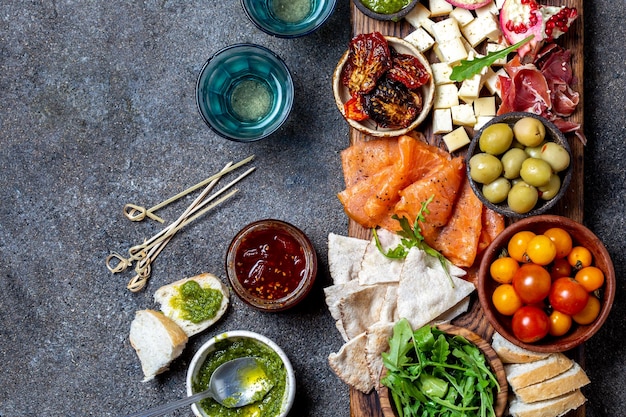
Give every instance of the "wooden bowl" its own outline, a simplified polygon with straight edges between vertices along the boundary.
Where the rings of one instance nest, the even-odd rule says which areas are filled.
[[[429,115],[434,99],[435,86],[430,65],[428,61],[413,45],[402,39],[389,36],[385,36],[388,42],[389,46],[394,48],[398,53],[414,55],[418,59],[426,69],[430,77],[429,82],[420,87],[422,95],[423,101],[422,111],[414,121],[406,128],[386,128],[378,126],[374,121],[370,120],[358,121],[347,118],[345,112],[344,105],[351,97],[349,90],[341,81],[341,74],[344,66],[348,59],[349,51],[345,52],[339,62],[333,74],[333,90],[336,104],[339,110],[346,120],[352,127],[361,132],[368,135],[378,137],[392,137],[404,135],[418,127],[426,118]]]
[[[496,377],[501,390],[497,393],[494,409],[497,417],[503,416],[507,405],[508,391],[508,386],[503,365],[497,354],[488,342],[475,333],[465,328],[460,327],[448,324],[440,324],[436,327],[450,335],[460,335],[466,338],[470,342],[477,346],[485,356],[493,373]],[[397,413],[390,397],[389,389],[385,386],[381,386],[379,390],[379,397],[382,413],[384,417],[398,417]],[[381,377],[386,374],[386,368],[383,367],[383,371]]]
[[[397,12],[393,13],[378,13],[370,9],[359,0],[353,0],[354,3],[358,10],[367,16],[376,20],[391,21],[397,22],[403,18],[415,7],[419,0],[413,0],[409,2],[409,4]]]
[[[613,303],[616,287],[615,271],[610,257],[605,247],[596,235],[583,225],[568,218],[554,215],[543,215],[526,218],[514,223],[503,231],[490,245],[486,250],[480,264],[477,281],[477,289],[480,302],[483,312],[494,329],[508,340],[518,346],[532,351],[549,353],[566,351],[575,348],[593,336],[607,319]],[[601,310],[595,321],[588,325],[573,324],[573,328],[565,335],[560,337],[553,337],[549,335],[536,343],[524,343],[517,339],[511,330],[511,317],[500,314],[495,308],[492,302],[492,295],[495,289],[499,284],[491,278],[489,271],[490,264],[497,258],[512,236],[516,233],[523,230],[529,230],[539,234],[553,227],[559,227],[569,232],[575,245],[581,245],[588,248],[593,256],[593,264],[602,270],[605,276],[605,281],[601,291]]]
[[[549,210],[563,197],[570,183],[572,174],[574,161],[572,157],[570,146],[566,138],[554,124],[542,117],[533,113],[523,112],[514,112],[501,115],[494,118],[484,125],[475,135],[470,143],[466,157],[466,165],[467,175],[472,189],[483,204],[495,211],[503,215],[514,218],[520,218],[537,215],[545,213]],[[472,156],[481,152],[478,144],[480,136],[486,128],[496,123],[505,123],[512,127],[517,121],[525,117],[531,117],[539,120],[544,124],[546,131],[546,141],[554,142],[564,147],[570,156],[570,163],[568,168],[558,174],[561,181],[561,186],[559,191],[556,196],[549,200],[542,200],[540,197],[534,208],[525,213],[519,213],[511,209],[505,200],[504,202],[495,204],[486,199],[482,192],[482,184],[475,182],[470,176],[470,169],[469,162]]]

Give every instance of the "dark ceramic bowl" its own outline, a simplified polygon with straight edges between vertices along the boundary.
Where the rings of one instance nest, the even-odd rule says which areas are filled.
[[[353,0],[355,5],[362,13],[371,18],[378,20],[388,21],[392,21],[396,22],[400,20],[405,16],[415,7],[419,0],[411,0],[405,7],[394,13],[379,13],[374,11],[366,6],[362,1],[358,0]]]
[[[518,346],[532,351],[552,353],[565,351],[576,347],[592,337],[604,323],[608,316],[612,306],[616,289],[616,281],[614,267],[606,248],[596,235],[583,225],[568,218],[554,215],[542,215],[526,218],[514,223],[505,229],[490,245],[486,250],[480,264],[477,281],[477,289],[480,302],[484,314],[495,330],[508,340]],[[593,265],[601,269],[605,276],[605,282],[600,292],[601,310],[595,321],[588,325],[579,325],[574,323],[571,330],[562,337],[553,337],[549,335],[535,343],[524,343],[517,339],[511,330],[511,317],[500,314],[495,308],[492,301],[492,296],[495,289],[499,284],[491,278],[489,270],[491,264],[501,253],[513,235],[519,231],[528,230],[540,234],[553,227],[558,227],[567,231],[571,236],[575,246],[580,245],[589,249],[593,256]]]
[[[497,354],[488,342],[475,333],[465,328],[460,327],[448,324],[440,324],[436,326],[442,331],[451,335],[460,335],[478,347],[485,357],[500,386],[500,390],[495,398],[494,410],[497,417],[503,417],[507,403],[508,391],[508,386],[504,369],[503,364]],[[379,392],[380,403],[383,417],[399,417],[390,395],[389,389],[385,386],[381,386]],[[386,368],[383,367],[383,371],[381,377],[386,374]]]
[[[498,116],[494,118],[484,125],[474,136],[469,146],[466,156],[466,165],[467,175],[472,189],[483,204],[495,211],[503,215],[514,218],[520,218],[547,213],[565,194],[570,183],[572,175],[574,161],[571,154],[571,150],[568,141],[561,131],[552,123],[546,119],[533,113],[519,112],[514,112]],[[511,209],[506,201],[501,203],[495,204],[486,199],[482,191],[482,184],[475,182],[470,176],[470,166],[469,162],[472,156],[481,152],[478,142],[481,135],[487,127],[497,123],[505,123],[512,127],[516,122],[525,117],[531,117],[540,121],[544,124],[546,132],[545,140],[557,143],[566,149],[570,156],[570,163],[568,168],[558,174],[561,181],[561,186],[559,191],[556,196],[549,200],[545,200],[539,199],[533,209],[525,213],[519,213]]]
[[[234,238],[230,244],[226,258],[226,270],[231,286],[240,299],[259,310],[271,312],[285,310],[294,306],[304,299],[314,284],[317,273],[317,258],[315,249],[306,235],[298,228],[284,221],[269,219],[252,223],[243,228]]]

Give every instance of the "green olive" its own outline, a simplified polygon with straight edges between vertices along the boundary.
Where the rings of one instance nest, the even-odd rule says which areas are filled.
[[[513,131],[510,126],[504,123],[495,123],[485,128],[479,138],[479,147],[481,151],[494,155],[499,155],[508,150],[512,143],[513,139]]]
[[[560,178],[557,174],[553,174],[550,178],[550,181],[545,185],[538,188],[540,195],[541,200],[550,200],[556,196],[559,191],[561,186],[561,182]]]
[[[516,139],[522,144],[526,146],[533,147],[537,146],[542,143],[545,137],[545,127],[541,121],[532,117],[523,117],[514,124],[513,131]]]
[[[525,160],[529,157],[523,149],[517,148],[511,148],[501,157],[501,161],[503,166],[504,173],[504,177],[508,179],[513,179],[519,177],[522,164]]]
[[[528,212],[534,208],[538,200],[538,192],[536,188],[522,181],[520,181],[513,185],[510,191],[509,190],[507,201],[510,208],[514,211],[521,214]]]
[[[498,158],[492,155],[485,153],[478,153],[470,158],[469,164],[470,166],[470,176],[475,181],[483,184],[487,184],[499,177],[502,172],[502,164]]]
[[[500,203],[506,200],[511,187],[509,180],[503,177],[499,177],[491,183],[483,185],[482,192],[485,198],[490,202],[494,204]]]
[[[570,156],[566,149],[562,146],[554,142],[547,142],[542,146],[540,154],[541,159],[549,163],[552,168],[555,172],[560,172],[564,170],[569,166],[570,162]]]
[[[552,168],[546,161],[536,158],[528,158],[523,161],[520,171],[520,175],[523,180],[530,185],[537,187],[546,185],[549,181],[552,174]]]
[[[541,144],[535,147],[525,147],[524,149],[527,154],[531,157],[536,158],[541,158],[541,150],[543,146],[546,143],[541,143]]]

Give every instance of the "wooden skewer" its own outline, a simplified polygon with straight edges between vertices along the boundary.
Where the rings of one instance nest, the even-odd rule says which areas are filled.
[[[125,204],[123,211],[125,217],[132,221],[141,221],[148,217],[161,223],[165,223],[163,219],[155,214],[154,212],[198,189],[206,185],[245,164],[253,160],[255,156],[252,155],[234,164],[228,164],[229,166],[199,183],[192,186],[170,198],[148,209],[139,205],[131,204]]]

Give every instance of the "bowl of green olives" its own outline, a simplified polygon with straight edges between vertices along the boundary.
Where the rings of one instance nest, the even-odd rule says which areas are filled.
[[[572,160],[570,146],[565,136],[555,125],[543,117],[533,113],[521,112],[514,112],[498,116],[487,123],[478,131],[470,143],[466,157],[466,170],[473,191],[486,206],[499,213],[508,217],[519,218],[541,214],[550,210],[565,193],[572,177]]]

